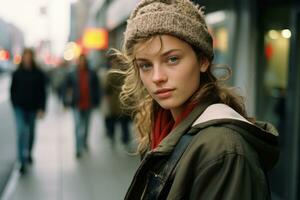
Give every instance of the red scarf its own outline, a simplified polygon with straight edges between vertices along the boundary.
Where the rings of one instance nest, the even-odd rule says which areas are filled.
[[[160,107],[159,108],[155,116],[154,127],[153,125],[152,132],[152,138],[151,149],[152,149],[156,148],[161,141],[179,124],[182,120],[186,118],[196,105],[197,104],[189,104],[181,113],[174,122],[173,118],[170,110],[166,110]]]
[[[78,105],[81,110],[85,110],[89,108],[90,108],[90,102],[89,85],[89,77],[88,70],[80,69],[79,70],[79,95],[79,101]]]

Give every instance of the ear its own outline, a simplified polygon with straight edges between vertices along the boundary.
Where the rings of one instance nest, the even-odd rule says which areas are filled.
[[[203,57],[200,62],[200,70],[202,73],[206,72],[210,64],[207,58]]]

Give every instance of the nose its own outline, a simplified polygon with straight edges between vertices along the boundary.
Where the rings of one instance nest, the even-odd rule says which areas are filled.
[[[152,81],[156,84],[157,84],[167,81],[167,76],[164,70],[161,65],[154,65],[153,68]]]

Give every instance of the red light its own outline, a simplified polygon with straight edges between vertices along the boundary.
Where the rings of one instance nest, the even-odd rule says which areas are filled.
[[[267,60],[270,60],[273,55],[273,48],[271,44],[269,42],[267,45],[266,43],[265,50],[265,56]]]
[[[9,60],[9,52],[5,50],[0,50],[0,60],[7,61],[5,60]]]

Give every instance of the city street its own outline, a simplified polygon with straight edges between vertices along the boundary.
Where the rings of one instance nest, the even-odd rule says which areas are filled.
[[[78,200],[87,199],[91,200],[106,199],[110,200],[123,198],[134,172],[137,167],[139,160],[138,156],[131,156],[127,154],[117,138],[116,146],[111,146],[110,141],[106,138],[103,125],[103,119],[100,110],[96,110],[92,115],[90,136],[89,141],[89,150],[83,154],[81,158],[77,159],[75,155],[74,147],[73,118],[72,111],[62,107],[54,96],[49,96],[48,101],[47,112],[44,119],[38,120],[37,127],[37,131],[36,144],[34,152],[34,162],[27,172],[24,176],[20,176],[16,168],[6,189],[5,199],[10,200],[73,200]]]

